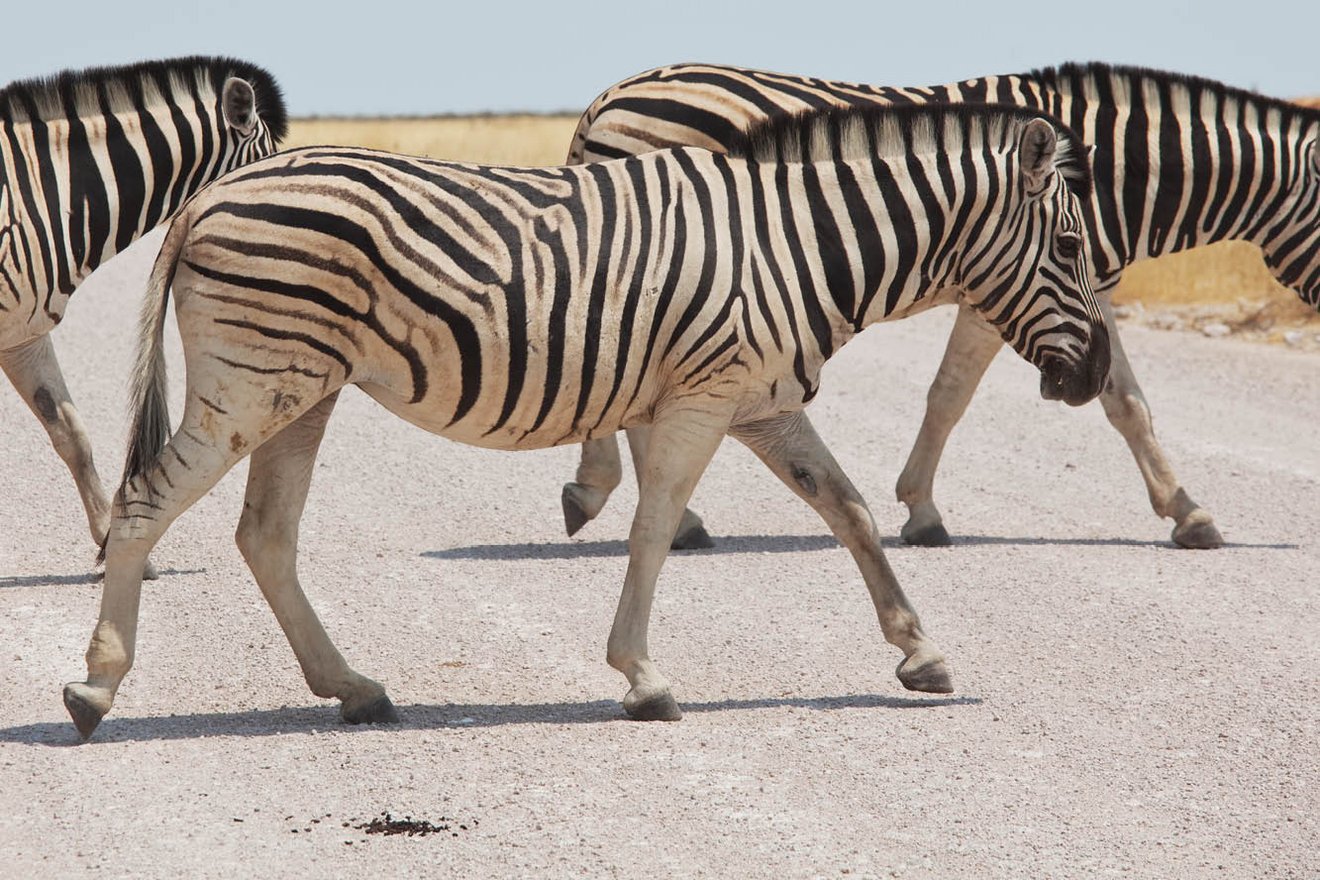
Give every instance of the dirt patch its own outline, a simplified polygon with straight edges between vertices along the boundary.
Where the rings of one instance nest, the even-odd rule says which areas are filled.
[[[404,835],[411,837],[442,833],[447,833],[454,837],[458,837],[460,831],[469,831],[469,823],[460,823],[456,820],[441,816],[436,822],[423,819],[415,819],[410,816],[395,818],[389,812],[385,812],[367,822],[351,826],[368,834],[389,836]],[[474,819],[469,822],[473,828],[477,825],[478,821]]]

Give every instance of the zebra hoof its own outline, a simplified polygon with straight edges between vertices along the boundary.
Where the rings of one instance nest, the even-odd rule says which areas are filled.
[[[63,702],[84,742],[88,740],[110,708],[102,693],[83,682],[75,682],[66,685],[63,692]]]
[[[901,536],[904,542],[910,545],[930,547],[943,547],[952,545],[951,537],[941,522],[919,527],[913,526],[910,521],[901,531]]]
[[[624,709],[631,719],[637,721],[680,721],[683,714],[669,690],[655,693],[648,696],[634,699],[634,692],[630,691],[624,700]]]
[[[1225,542],[1210,516],[1202,511],[1196,511],[1173,530],[1172,539],[1179,546],[1188,549],[1220,549]]]
[[[345,703],[341,708],[341,716],[345,723],[356,725],[364,724],[398,723],[400,719],[396,709],[387,695],[383,694],[363,705],[351,708]]]
[[[574,536],[591,518],[576,497],[576,484],[570,483],[564,485],[561,496],[561,502],[566,530],[569,537]]]
[[[917,692],[946,694],[954,692],[952,681],[943,659],[934,660],[915,668],[906,668],[910,658],[900,663],[895,673],[906,689]]]
[[[700,550],[713,548],[715,543],[703,525],[698,524],[694,527],[676,534],[671,543],[671,550]]]

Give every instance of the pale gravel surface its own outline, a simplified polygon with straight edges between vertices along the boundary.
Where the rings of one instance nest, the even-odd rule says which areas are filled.
[[[357,668],[387,684],[405,719],[400,727],[351,730],[305,688],[290,651],[232,543],[245,466],[178,522],[154,554],[167,576],[145,589],[138,661],[93,743],[80,747],[59,700],[62,682],[78,678],[100,591],[86,579],[93,553],[70,480],[14,392],[0,389],[0,869],[4,877],[608,876],[821,877],[1314,877],[1320,874],[1320,483],[1320,354],[1132,327],[1125,336],[1169,453],[1190,491],[1214,513],[1231,546],[1210,554],[1174,550],[1150,509],[1125,447],[1094,404],[1076,412],[1038,400],[1030,367],[1002,356],[953,441],[937,494],[959,545],[939,551],[891,547],[890,558],[928,628],[950,655],[958,694],[929,700],[902,691],[854,565],[811,513],[733,442],[722,448],[693,501],[721,540],[717,552],[672,556],[662,576],[651,644],[688,714],[680,724],[631,724],[620,717],[625,681],[603,663],[605,638],[623,571],[632,479],[601,519],[572,541],[561,534],[559,485],[572,474],[575,450],[503,455],[458,446],[405,425],[351,390],[331,423],[303,526],[302,579],[333,636]],[[948,311],[869,331],[831,363],[812,416],[872,505],[885,535],[896,535],[904,514],[891,495],[952,315]],[[89,282],[55,338],[109,480],[121,461],[130,325],[158,235]],[[455,836],[379,837],[348,827],[384,813],[465,823]]]

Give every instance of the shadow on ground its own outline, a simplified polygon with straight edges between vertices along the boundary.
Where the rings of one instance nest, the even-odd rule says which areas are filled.
[[[350,726],[341,722],[336,705],[173,715],[166,717],[121,717],[110,714],[93,736],[93,742],[161,741],[226,736],[256,737],[328,731],[351,732],[398,729],[423,730],[472,727],[497,727],[526,724],[590,724],[628,721],[618,701],[608,700],[526,704],[418,704],[398,706],[401,724],[381,726]],[[682,703],[686,715],[785,708],[821,711],[852,709],[921,709],[980,705],[984,701],[978,697],[885,696],[864,694],[843,696],[740,699]],[[59,721],[0,728],[0,743],[11,743],[68,746],[80,741],[71,721]]]
[[[603,557],[626,557],[628,553],[626,540],[572,542],[481,544],[421,552],[423,558],[458,560],[563,559]],[[715,537],[715,547],[702,550],[671,551],[671,554],[687,555],[761,553],[785,553],[834,549],[842,547],[832,535],[737,535]],[[1116,537],[1084,538],[1016,537],[1011,536],[969,535],[954,537],[952,547],[999,546],[1054,546],[1139,547],[1157,549],[1182,550],[1170,541],[1145,540]],[[1287,543],[1263,544],[1227,542],[1223,549],[1297,550],[1300,545]],[[905,544],[899,537],[881,539],[886,550],[906,550],[916,552],[939,551],[951,548],[931,548]]]
[[[42,574],[7,576],[0,577],[0,589],[29,587],[83,585],[98,585],[102,582],[104,575],[102,571],[89,571],[85,573],[65,574]],[[190,575],[204,573],[207,569],[179,569],[171,568],[160,571],[160,578]]]

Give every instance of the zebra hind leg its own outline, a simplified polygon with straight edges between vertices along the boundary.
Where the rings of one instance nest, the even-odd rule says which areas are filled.
[[[567,535],[572,536],[600,513],[611,494],[621,481],[621,465],[616,434],[586,441],[581,445],[581,459],[574,481],[564,485],[561,500]],[[680,550],[708,549],[715,546],[699,515],[689,509],[685,509],[671,542],[671,549]],[[650,429],[644,425],[627,429],[629,445],[636,473],[641,473]]]
[[[799,412],[736,428],[732,434],[750,448],[783,482],[816,511],[855,558],[870,593],[885,639],[902,651],[905,657],[895,671],[901,683],[909,690],[946,694],[954,688],[942,653],[934,641],[924,633],[916,612],[910,605],[884,555],[875,522],[864,501],[831,454],[804,413]]]
[[[668,683],[648,654],[648,626],[656,582],[686,501],[721,441],[728,423],[723,414],[694,408],[668,411],[652,425],[647,453],[648,466],[640,475],[639,500],[629,537],[629,562],[624,584],[608,642],[607,663],[627,676],[630,687],[623,704],[626,713],[636,720],[679,720],[682,716]]]
[[[148,554],[173,521],[210,490],[221,477],[251,449],[251,443],[233,440],[239,435],[226,430],[218,436],[231,437],[231,442],[218,442],[207,426],[216,426],[195,399],[190,399],[180,427],[146,472],[129,480],[117,497],[105,547],[105,574],[99,619],[86,652],[87,680],[68,684],[64,690],[64,703],[83,739],[88,738],[111,707],[117,690],[133,664],[142,577]]]
[[[689,508],[685,507],[669,547],[674,550],[696,550],[712,548],[715,544],[704,526],[701,517]],[[645,468],[646,452],[650,438],[650,426],[635,426],[627,430],[628,441],[635,474],[641,475]]]
[[[1100,397],[1107,418],[1127,442],[1145,482],[1151,505],[1158,516],[1175,519],[1172,540],[1179,546],[1190,549],[1216,549],[1222,547],[1223,539],[1211,515],[1197,504],[1181,486],[1154,434],[1151,412],[1128,361],[1118,333],[1110,299],[1102,296],[1099,300],[1109,330],[1111,343],[1111,362],[1110,377]]]
[[[251,458],[243,513],[235,536],[239,548],[290,643],[312,693],[325,698],[338,698],[341,702],[341,717],[348,723],[396,722],[398,714],[382,686],[352,670],[329,638],[300,586],[296,568],[298,529],[314,467],[316,454],[339,392],[323,400],[254,451]]]
[[[581,446],[581,457],[574,481],[565,484],[561,494],[561,501],[567,535],[572,536],[600,513],[611,494],[621,481],[621,467],[616,434],[587,440]]]

